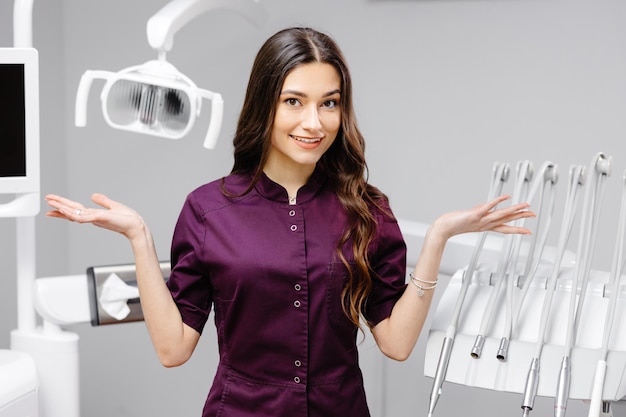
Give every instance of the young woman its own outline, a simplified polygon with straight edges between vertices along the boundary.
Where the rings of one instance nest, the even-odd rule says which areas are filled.
[[[234,166],[230,175],[192,191],[185,202],[174,233],[171,253],[172,273],[164,285],[150,231],[137,212],[98,193],[91,199],[104,209],[91,208],[59,196],[47,195],[50,216],[93,225],[121,233],[129,239],[135,257],[141,302],[146,324],[161,363],[168,367],[184,364],[192,354],[213,307],[221,359],[202,416],[255,417],[272,416],[369,417],[358,361],[356,338],[361,322],[370,329],[382,353],[399,361],[408,358],[420,333],[430,305],[445,244],[450,237],[464,232],[495,231],[505,233],[530,233],[527,229],[506,225],[513,220],[534,216],[525,203],[500,209],[496,208],[508,197],[500,197],[470,210],[447,213],[432,222],[412,277],[413,286],[405,284],[406,247],[386,197],[368,182],[363,140],[354,118],[351,79],[342,53],[331,38],[310,28],[290,28],[274,34],[261,48],[254,63],[234,139]]]

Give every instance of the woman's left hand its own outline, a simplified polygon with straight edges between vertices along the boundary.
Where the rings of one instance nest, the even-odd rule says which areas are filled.
[[[516,226],[509,224],[513,221],[526,218],[535,217],[535,213],[529,210],[529,203],[521,203],[502,208],[495,208],[501,203],[509,199],[509,196],[504,195],[470,209],[466,210],[455,211],[444,214],[435,220],[431,227],[440,231],[445,239],[462,233],[492,231],[508,234],[531,234],[530,230],[524,227]]]

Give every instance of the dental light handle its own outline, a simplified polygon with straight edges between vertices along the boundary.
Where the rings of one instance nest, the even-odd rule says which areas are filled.
[[[434,379],[433,386],[430,397],[428,417],[432,417],[440,395],[441,395],[443,383],[446,375],[454,341],[454,337],[447,335],[444,339]]]
[[[563,356],[562,362],[559,374],[555,399],[554,412],[554,417],[564,417],[565,415],[569,394],[571,379],[571,368],[569,356]]]
[[[217,142],[222,125],[223,115],[223,106],[224,102],[221,95],[218,93],[211,92],[207,90],[199,90],[200,95],[204,98],[211,100],[212,105],[211,110],[211,114],[208,131],[204,141],[203,146],[208,149],[213,149]]]
[[[114,74],[108,71],[91,70],[87,70],[81,77],[77,91],[75,105],[75,125],[78,127],[85,127],[87,123],[87,104],[90,90],[94,79],[97,78],[107,79]]]
[[[261,26],[265,18],[265,10],[260,4],[260,0],[173,0],[167,4],[148,20],[147,25],[147,35],[148,41],[151,47],[162,54],[172,49],[174,34],[192,20],[202,14],[209,11],[219,9],[227,9],[236,12],[257,26]]]
[[[604,388],[604,383],[607,365],[607,362],[604,360],[599,360],[596,368],[592,390],[591,399],[589,409],[588,417],[599,417],[602,411],[603,405],[602,397]]]

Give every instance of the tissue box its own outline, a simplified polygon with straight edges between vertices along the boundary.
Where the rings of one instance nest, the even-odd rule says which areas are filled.
[[[21,352],[9,350],[0,350],[0,417],[38,417],[38,399],[37,395],[38,381],[35,362],[29,355]]]

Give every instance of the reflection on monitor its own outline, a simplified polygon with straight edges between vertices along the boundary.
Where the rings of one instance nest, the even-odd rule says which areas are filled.
[[[39,209],[39,186],[40,182],[39,159],[39,93],[38,70],[38,52],[32,48],[0,48],[0,194],[14,195],[14,199],[7,203],[0,204],[0,217],[16,217],[37,215]]]

